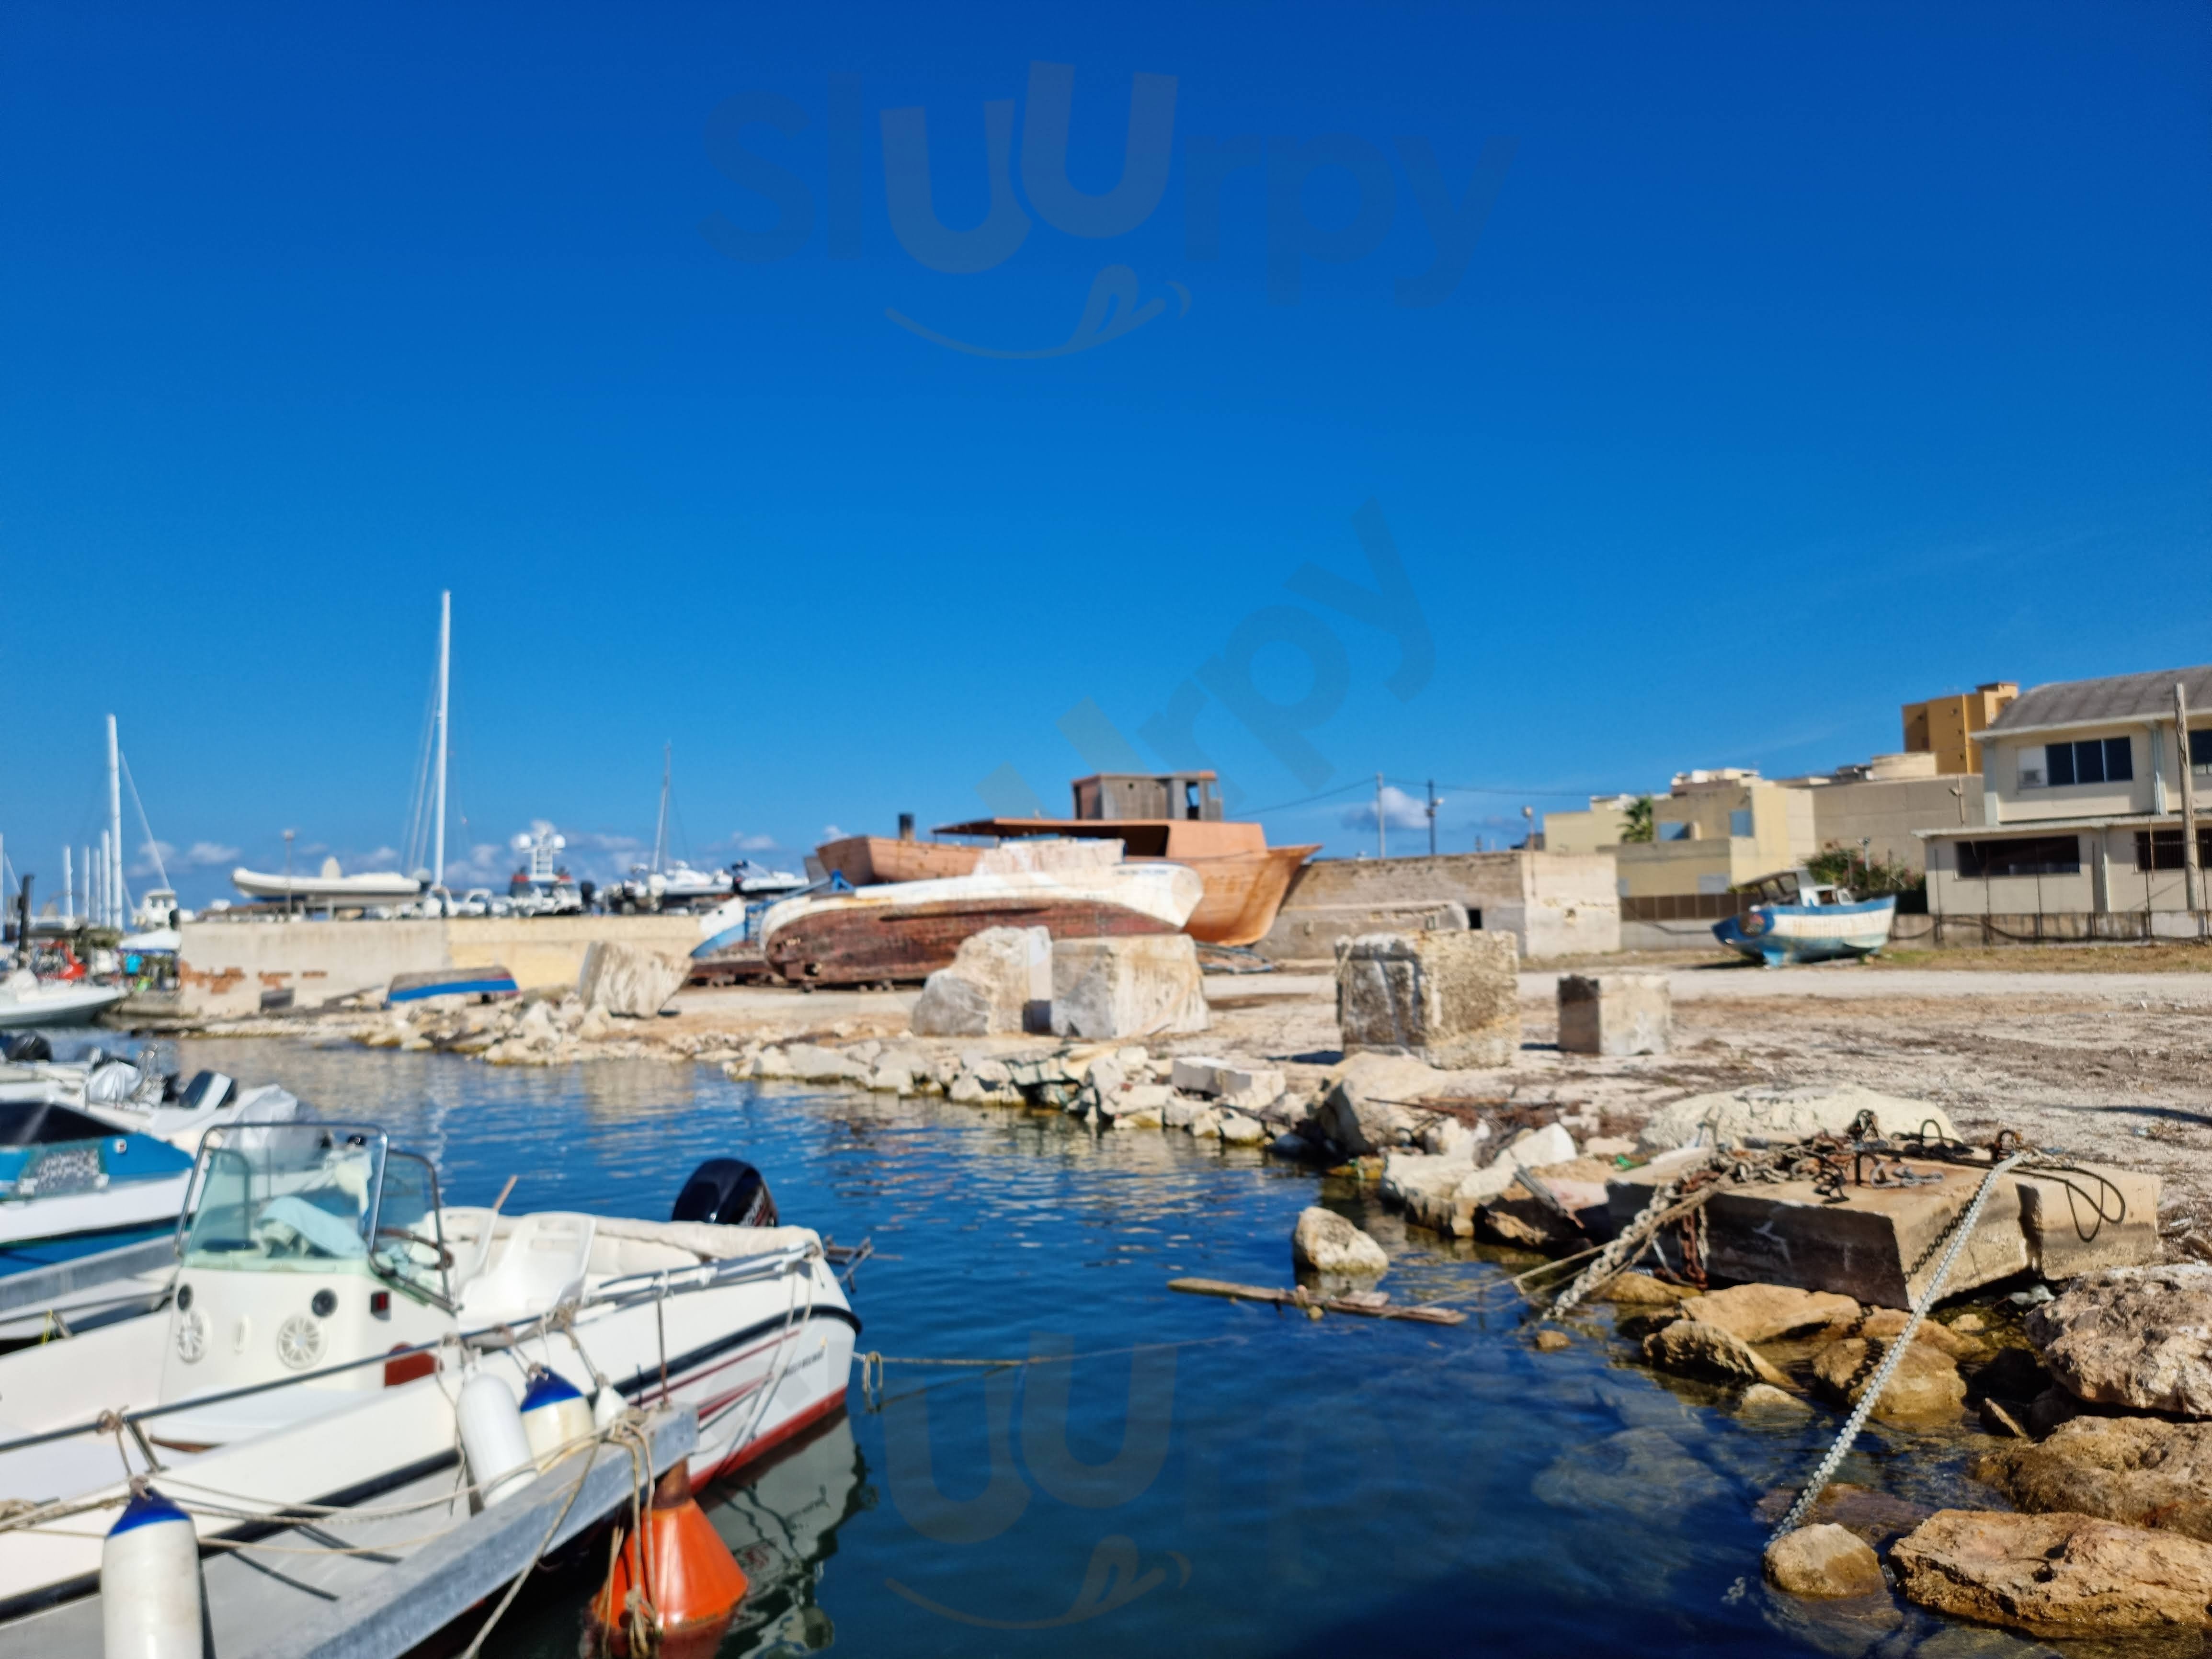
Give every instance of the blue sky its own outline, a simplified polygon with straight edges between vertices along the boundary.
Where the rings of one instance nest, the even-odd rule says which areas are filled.
[[[403,844],[443,587],[455,605],[453,859],[489,875],[508,836],[544,818],[603,871],[651,836],[663,742],[674,744],[683,848],[791,861],[823,832],[967,817],[1023,790],[1057,809],[1069,779],[1114,744],[1209,757],[1278,839],[1357,850],[1371,775],[1445,784],[1444,846],[1696,764],[1803,772],[1897,746],[1899,702],[2001,677],[2032,682],[2204,660],[2212,647],[2212,15],[2199,7],[1261,6],[965,9],[351,5],[165,9],[17,3],[0,19],[0,629],[1,833],[42,892],[102,819],[101,716],[116,711],[135,780],[188,900],[218,896],[229,862],[277,863],[283,828],[354,864]],[[1164,189],[1132,225],[1105,224],[1139,75],[1174,80]],[[1370,502],[1403,567],[1396,600],[1332,610],[1310,567],[1377,587],[1355,520]],[[1031,64],[1073,67],[1064,187],[1042,133]],[[1016,241],[929,233],[912,192],[914,108],[927,112],[928,213],[948,231],[1028,224]],[[1473,252],[1430,284],[1439,178]],[[1261,162],[1194,191],[1193,161],[1248,138]],[[1009,161],[994,199],[985,140],[998,102]]]

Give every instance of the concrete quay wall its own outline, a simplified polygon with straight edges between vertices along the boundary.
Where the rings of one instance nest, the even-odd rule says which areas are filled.
[[[1332,958],[1336,940],[1364,933],[1468,927],[1514,933],[1525,959],[1619,950],[1620,923],[1614,858],[1610,851],[1584,854],[1510,851],[1370,860],[1334,860],[1314,862],[1300,870],[1269,933],[1255,949],[1273,961]]]
[[[686,953],[699,941],[696,917],[573,915],[530,918],[458,918],[427,921],[210,920],[184,923],[179,931],[179,1012],[192,1018],[258,1012],[264,993],[290,992],[294,1006],[307,1007],[364,993],[380,994],[395,974],[459,967],[505,966],[523,989],[574,982],[590,944],[603,940],[675,953]]]

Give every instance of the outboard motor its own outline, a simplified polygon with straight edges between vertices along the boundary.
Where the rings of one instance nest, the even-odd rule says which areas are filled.
[[[741,1226],[772,1227],[778,1224],[778,1211],[763,1176],[753,1165],[737,1158],[712,1158],[702,1164],[687,1180],[672,1208],[671,1221],[690,1221]]]
[[[217,1108],[227,1103],[235,1089],[234,1080],[226,1074],[210,1070],[203,1070],[198,1073],[185,1088],[178,1102],[184,1109],[196,1111]]]
[[[0,1036],[0,1052],[9,1062],[22,1064],[52,1061],[53,1056],[51,1044],[44,1034],[35,1031],[26,1031]]]

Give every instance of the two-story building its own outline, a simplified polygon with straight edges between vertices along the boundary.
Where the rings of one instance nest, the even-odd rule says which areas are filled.
[[[2190,767],[2199,809],[2200,866],[2212,866],[2212,665],[2039,685],[2021,695],[1978,734],[1983,783],[1979,822],[1924,829],[1931,913],[2001,915],[2177,911],[2185,909],[2181,817],[2182,767]],[[2191,714],[2185,758],[2174,721],[2176,684],[2183,686]]]
[[[1652,799],[1653,840],[1644,842],[1622,842],[1632,796],[1594,797],[1588,811],[1547,814],[1542,846],[1553,852],[1613,851],[1623,920],[1636,921],[1711,921],[1738,914],[1747,901],[1735,890],[1762,877],[1800,865],[1819,849],[1809,793],[1762,778],[1755,769],[1725,768],[1677,773],[1667,794]]]

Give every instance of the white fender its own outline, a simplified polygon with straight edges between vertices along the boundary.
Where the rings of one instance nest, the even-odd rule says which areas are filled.
[[[203,1659],[203,1595],[196,1530],[188,1515],[149,1486],[136,1492],[106,1538],[102,1551],[100,1585],[105,1659]]]

